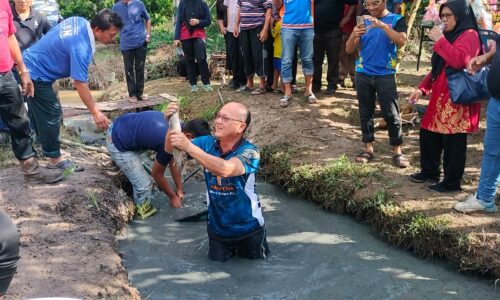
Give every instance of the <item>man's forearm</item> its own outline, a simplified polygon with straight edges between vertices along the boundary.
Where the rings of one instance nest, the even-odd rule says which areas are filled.
[[[187,152],[192,158],[196,160],[206,169],[212,173],[218,176],[225,177],[230,177],[242,175],[245,171],[242,163],[237,158],[233,158],[229,160],[225,160],[221,158],[211,155],[205,152],[192,143]]]
[[[94,101],[87,83],[75,80],[74,81],[74,85],[77,90],[80,97],[80,98],[85,105],[89,111],[93,115],[98,112]]]
[[[387,26],[386,25],[383,29],[383,30],[391,40],[393,42],[399,47],[401,47],[405,44],[406,40],[406,34],[401,32],[398,32],[392,29]]]
[[[264,30],[269,31],[270,26],[271,22],[271,19],[272,9],[268,9],[266,10],[265,19]]]
[[[359,45],[360,39],[359,37],[354,37],[351,33],[351,35],[347,41],[346,44],[346,53],[349,54],[353,53]]]
[[[151,33],[151,19],[149,19],[148,21],[147,19],[146,26],[146,32],[149,36]]]

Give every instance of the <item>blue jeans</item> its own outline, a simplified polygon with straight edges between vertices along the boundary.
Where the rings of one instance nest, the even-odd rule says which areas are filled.
[[[484,151],[481,169],[479,185],[477,192],[477,198],[487,204],[494,204],[495,200],[496,188],[500,181],[500,100],[498,99],[490,98],[487,110],[487,125],[484,140]]]
[[[141,152],[135,151],[128,151],[122,152],[116,148],[111,139],[112,126],[109,127],[107,139],[107,147],[112,159],[130,181],[133,187],[133,196],[134,202],[138,205],[142,204],[146,199],[151,198],[152,186],[152,182],[150,176],[143,167],[141,157]]]
[[[281,76],[284,83],[291,83],[292,79],[292,63],[294,55],[294,50],[297,44],[299,45],[302,68],[304,75],[314,75],[313,58],[313,51],[314,29],[295,29],[281,28],[282,51],[281,62]]]

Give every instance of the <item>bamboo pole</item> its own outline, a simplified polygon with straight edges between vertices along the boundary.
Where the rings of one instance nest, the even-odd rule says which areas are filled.
[[[407,38],[407,42],[410,38],[410,37],[416,17],[421,4],[422,0],[414,0],[411,5],[410,14],[407,25],[407,32],[406,34]],[[399,69],[400,63],[405,51],[406,46],[406,42],[398,51],[398,61],[396,67],[396,73]]]

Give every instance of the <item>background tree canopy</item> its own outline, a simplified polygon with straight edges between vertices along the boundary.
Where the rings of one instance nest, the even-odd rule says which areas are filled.
[[[71,16],[81,16],[90,19],[100,10],[106,8],[111,8],[116,1],[114,0],[58,0],[60,8],[61,14],[64,18]],[[153,24],[163,23],[171,19],[174,12],[173,4],[173,0],[142,0],[151,16]]]

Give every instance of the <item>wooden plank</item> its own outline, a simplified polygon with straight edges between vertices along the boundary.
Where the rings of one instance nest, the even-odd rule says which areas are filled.
[[[165,101],[165,97],[157,95],[149,96],[147,100],[134,102],[130,102],[128,98],[114,101],[104,102],[97,102],[96,105],[99,110],[103,112],[128,111],[140,108],[152,107]],[[68,103],[62,104],[63,112],[63,116],[67,117],[85,114],[89,113],[86,107],[83,103]],[[176,97],[170,96],[174,99]]]

